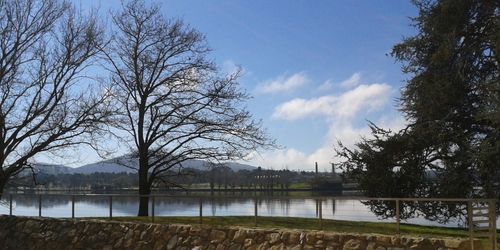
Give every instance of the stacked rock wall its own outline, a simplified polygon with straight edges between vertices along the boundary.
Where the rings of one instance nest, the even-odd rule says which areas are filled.
[[[63,249],[180,249],[184,250],[195,249],[213,249],[217,250],[228,249],[232,250],[243,249],[307,249],[374,250],[393,250],[416,249],[424,250],[441,249],[452,250],[457,249],[464,250],[470,248],[470,241],[462,239],[429,239],[425,238],[337,233],[317,231],[284,230],[258,229],[188,225],[137,223],[127,223],[91,220],[78,220],[24,217],[0,216],[0,249],[48,249],[52,250]]]

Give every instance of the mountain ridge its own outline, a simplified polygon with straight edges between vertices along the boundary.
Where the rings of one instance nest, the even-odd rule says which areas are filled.
[[[138,158],[129,158],[125,156],[121,156],[112,159],[108,159],[74,168],[59,164],[39,163],[35,163],[34,169],[36,173],[53,174],[51,175],[64,174],[81,174],[104,173],[133,173],[137,172],[136,168],[138,167]],[[182,165],[183,168],[189,168],[199,170],[207,170],[207,162],[202,160],[187,160]],[[231,169],[236,172],[242,170],[253,170],[258,168],[252,165],[233,162],[226,162],[225,164]]]

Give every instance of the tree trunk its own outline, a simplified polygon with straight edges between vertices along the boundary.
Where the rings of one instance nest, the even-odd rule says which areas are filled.
[[[0,174],[0,200],[3,196],[4,189],[8,181],[8,177],[6,175]]]
[[[149,212],[149,196],[151,193],[151,186],[148,180],[148,169],[147,164],[148,166],[148,161],[146,157],[140,157],[139,168],[139,194],[140,196],[139,201],[139,205],[138,216],[148,216]]]
[[[140,180],[139,185],[139,194],[140,196],[139,201],[139,205],[138,216],[148,216],[149,212],[149,196],[151,193],[151,188],[148,184],[146,180],[146,182],[141,182]]]

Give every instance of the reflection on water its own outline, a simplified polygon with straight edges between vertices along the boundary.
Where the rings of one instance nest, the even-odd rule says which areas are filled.
[[[380,221],[367,207],[357,200],[334,200],[330,198],[314,198],[274,197],[259,198],[256,200],[252,197],[206,197],[201,200],[197,197],[183,196],[185,197],[155,197],[155,215],[162,216],[198,216],[201,201],[203,216],[253,216],[255,203],[257,201],[258,216],[291,217],[318,218],[321,208],[322,218],[331,219],[357,221]],[[104,217],[109,216],[109,198],[100,196],[75,197],[75,217]],[[47,195],[42,198],[42,216],[53,217],[71,217],[71,196]],[[13,215],[37,216],[39,207],[38,195],[13,195]],[[133,216],[137,214],[138,202],[137,197],[115,196],[112,201],[113,216]],[[422,225],[441,225],[421,218],[413,218],[405,222]],[[0,214],[9,214],[8,197],[4,197],[0,206]],[[457,221],[452,221],[444,226],[454,227],[458,226]],[[383,222],[394,222],[394,219],[387,219]]]

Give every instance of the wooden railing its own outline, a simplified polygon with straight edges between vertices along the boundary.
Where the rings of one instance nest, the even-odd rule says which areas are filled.
[[[491,240],[493,249],[497,250],[496,205],[497,199],[477,199],[443,198],[384,198],[362,197],[348,197],[344,196],[336,197],[330,197],[299,197],[306,198],[316,199],[316,212],[318,219],[319,228],[323,230],[323,222],[322,199],[326,198],[334,200],[376,201],[383,202],[395,202],[395,214],[396,234],[400,236],[401,232],[400,226],[401,222],[401,208],[405,202],[447,202],[464,204],[467,208],[468,230],[472,250],[474,247],[473,240],[476,238],[487,237]],[[198,198],[199,202],[199,223],[203,225],[203,203],[204,199],[209,199],[212,197],[191,195],[187,196],[154,194],[145,196],[129,194],[35,194],[38,198],[38,216],[42,217],[42,205],[44,196],[69,196],[71,199],[71,218],[75,218],[75,202],[76,198],[87,197],[103,197],[108,199],[109,214],[109,218],[113,219],[113,197],[149,197],[151,202],[151,221],[155,222],[155,200],[158,198]],[[281,196],[255,196],[251,197],[254,201],[254,222],[257,227],[259,220],[258,200],[269,199],[290,198],[287,196]],[[7,194],[9,207],[9,215],[13,215],[13,196],[32,195],[34,194]],[[224,196],[218,198],[242,198],[241,196]]]

